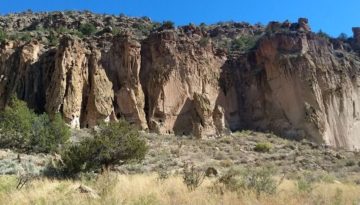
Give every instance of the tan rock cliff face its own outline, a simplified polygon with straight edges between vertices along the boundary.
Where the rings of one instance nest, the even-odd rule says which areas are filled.
[[[130,122],[136,125],[142,129],[147,129],[147,124],[144,109],[145,103],[145,99],[141,84],[139,75],[141,66],[141,44],[127,35],[122,36],[118,36],[114,38],[112,47],[109,52],[108,63],[109,63],[108,70],[109,76],[112,82],[115,95],[115,111],[118,117],[123,117]]]
[[[213,48],[210,44],[201,47],[195,37],[179,37],[176,32],[168,31],[154,34],[143,43],[141,77],[146,96],[147,105],[146,109],[147,113],[148,122],[150,129],[160,133],[193,134],[199,137],[205,135],[215,135],[216,131],[212,114],[215,108],[220,89],[218,82],[222,66],[226,59],[226,56],[217,55]]]
[[[86,57],[86,52],[87,52],[79,39],[73,39],[69,37],[66,37],[61,40],[59,48],[56,55],[55,68],[51,78],[52,83],[47,90],[46,97],[46,103],[45,107],[47,112],[51,114],[58,112],[62,112],[65,121],[69,123],[72,128],[80,128],[80,120],[83,104],[83,92],[86,88],[88,84],[88,60]]]
[[[236,121],[230,117],[229,121],[235,121],[234,126],[263,130],[270,130],[287,137],[294,138],[308,138],[321,142],[340,147],[359,148],[360,143],[359,98],[359,57],[341,50],[333,50],[329,42],[310,33],[298,33],[294,34],[277,34],[269,35],[260,40],[257,50],[247,56],[243,56],[228,65],[223,74],[225,96],[236,96],[233,104],[238,104],[238,111],[240,120]]]
[[[95,125],[100,121],[105,120],[110,120],[110,116],[113,110],[113,101],[114,95],[112,89],[112,84],[108,78],[101,63],[101,52],[95,48],[87,49],[84,43],[80,40],[76,38],[64,37],[60,43],[61,45],[57,51],[55,63],[55,69],[51,77],[51,83],[46,92],[46,103],[45,107],[47,112],[51,114],[61,112],[64,118],[73,128],[86,127],[91,127]]]
[[[360,97],[359,85],[360,59],[357,53],[345,46],[337,46],[329,40],[318,36],[310,32],[306,19],[300,19],[298,24],[282,23],[273,24],[268,27],[268,33],[262,36],[254,49],[247,52],[229,53],[215,49],[211,40],[205,41],[203,32],[191,32],[183,33],[173,30],[153,32],[143,41],[136,40],[129,34],[114,37],[110,35],[109,48],[103,49],[100,38],[82,40],[67,35],[62,38],[58,47],[49,48],[36,41],[24,44],[10,40],[2,44],[0,50],[0,107],[4,107],[10,96],[15,93],[39,113],[45,111],[51,114],[60,112],[72,128],[93,127],[99,122],[123,118],[143,129],[161,133],[174,133],[178,135],[193,135],[200,138],[206,136],[220,136],[229,130],[251,129],[274,132],[288,138],[307,138],[339,147],[360,148],[360,119],[359,115]]]
[[[17,42],[4,42],[0,49],[0,107],[4,107],[12,94],[16,92],[20,98],[26,100],[31,107],[37,110],[43,110],[44,103],[43,96],[48,83],[47,75],[49,72],[49,67],[43,65],[47,60],[51,60],[53,58],[47,58],[52,55],[52,51],[46,51],[43,56],[47,59],[40,56],[42,46],[39,42],[35,41],[30,42],[24,45],[18,45]],[[51,61],[46,63],[51,64]]]

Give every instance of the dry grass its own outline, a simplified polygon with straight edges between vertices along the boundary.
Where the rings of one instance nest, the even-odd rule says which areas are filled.
[[[360,204],[360,186],[350,184],[332,183],[333,184],[325,183],[316,184],[315,189],[310,193],[302,193],[298,191],[294,181],[285,180],[280,186],[276,195],[264,195],[257,199],[255,194],[245,193],[226,192],[223,194],[217,194],[211,191],[214,179],[212,180],[207,179],[196,191],[189,192],[187,188],[183,183],[181,177],[172,177],[160,182],[155,174],[149,175],[124,175],[108,174],[99,177],[93,181],[53,181],[45,179],[33,181],[21,190],[15,190],[16,178],[7,176],[0,177],[0,204],[62,204],[66,205],[71,204],[120,204],[143,205],[172,204],[178,205],[185,204],[197,205],[240,204],[267,204],[271,205],[312,204]],[[92,198],[89,194],[81,193],[76,188],[82,183],[91,187],[99,194],[100,198],[96,199]]]

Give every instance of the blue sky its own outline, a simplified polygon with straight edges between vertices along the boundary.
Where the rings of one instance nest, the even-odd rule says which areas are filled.
[[[198,23],[204,22],[209,24],[227,20],[244,21],[252,23],[260,22],[264,24],[272,20],[283,21],[287,19],[291,21],[296,21],[298,17],[305,17],[309,18],[311,26],[315,32],[321,29],[333,36],[337,36],[342,32],[352,35],[351,28],[354,26],[360,26],[360,0],[301,0],[296,1],[292,0],[225,0],[128,0],[0,0],[0,14],[23,11],[29,9],[36,11],[73,10],[82,10],[87,9],[99,13],[105,13],[118,14],[123,13],[130,16],[148,16],[152,19],[158,21],[169,20],[173,21],[178,25],[188,24],[189,22]]]

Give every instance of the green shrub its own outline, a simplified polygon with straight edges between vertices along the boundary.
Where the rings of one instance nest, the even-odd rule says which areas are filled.
[[[136,23],[132,25],[133,28],[146,35],[149,35],[151,30],[152,30],[152,25],[149,25],[140,23]]]
[[[69,33],[72,31],[67,28],[63,26],[60,26],[57,30],[58,33],[63,34]]]
[[[164,30],[170,30],[175,28],[175,26],[174,22],[170,21],[164,21],[161,26],[161,29]]]
[[[17,33],[16,33],[10,36],[9,38],[12,40],[16,40],[27,41],[25,42],[31,41],[32,37],[31,37],[30,33],[26,32],[19,32]]]
[[[323,181],[322,177],[318,177],[320,176],[316,174],[313,173],[315,172],[310,172],[306,171],[306,172],[300,174],[297,178],[297,180],[296,185],[299,192],[310,193],[314,190],[315,186],[315,183],[318,182]]]
[[[301,177],[297,180],[296,185],[299,192],[309,193],[312,192],[315,186],[314,185],[314,181],[312,177],[309,176],[311,175],[305,175]]]
[[[207,37],[203,37],[199,42],[200,46],[205,47],[210,43],[210,38]]]
[[[258,37],[256,36],[242,36],[238,38],[233,40],[231,44],[231,48],[229,48],[233,51],[238,51],[245,52],[250,50],[255,47],[258,40]]]
[[[55,151],[58,146],[64,143],[69,139],[70,135],[69,129],[62,119],[60,115],[56,115],[52,121],[46,114],[38,115],[28,108],[25,102],[19,100],[13,96],[8,105],[4,110],[0,112],[0,147],[5,148],[14,148],[22,152],[50,152]]]
[[[357,165],[356,164],[356,162],[352,160],[348,160],[347,162],[346,160],[345,166],[349,166],[349,167]]]
[[[148,148],[145,141],[140,136],[139,132],[125,121],[121,121],[115,123],[103,124],[99,126],[99,131],[94,134],[94,137],[85,139],[78,144],[67,147],[61,152],[61,157],[63,164],[60,168],[60,172],[65,176],[71,177],[76,175],[81,172],[96,171],[103,169],[108,169],[110,166],[123,164],[132,160],[141,160],[144,158]]]
[[[263,143],[257,143],[254,149],[254,151],[259,152],[269,152],[271,150],[272,146],[271,144],[266,142],[261,142]]]
[[[80,26],[79,31],[84,35],[86,36],[90,36],[96,33],[97,31],[96,27],[92,24],[90,23],[86,23],[81,25]]]
[[[31,41],[32,38],[30,34],[26,32],[27,33],[23,33],[22,36],[21,34],[19,39],[23,41],[27,42]]]
[[[236,169],[230,169],[226,174],[219,178],[218,182],[224,185],[227,190],[238,192],[241,191],[251,191],[255,192],[258,197],[263,193],[268,194],[273,194],[277,191],[278,183],[274,180],[275,170],[270,167],[264,167],[262,168]]]
[[[48,37],[49,45],[52,46],[56,46],[59,42],[59,41],[58,37],[54,31],[50,31],[50,33]]]
[[[114,27],[112,31],[112,34],[115,36],[123,33],[123,29],[122,31],[119,27]]]
[[[0,29],[0,42],[4,41],[5,39],[6,41],[7,36],[4,30]]]

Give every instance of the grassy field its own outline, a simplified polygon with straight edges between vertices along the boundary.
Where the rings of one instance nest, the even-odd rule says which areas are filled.
[[[77,181],[63,180],[63,181],[43,179],[34,180],[25,185],[22,189],[16,189],[17,179],[15,176],[0,176],[0,204],[62,204],[66,205],[71,204],[120,204],[143,205],[173,204],[177,205],[186,204],[192,205],[249,204],[289,205],[294,204],[329,204],[334,205],[349,204],[360,205],[360,185],[342,183],[336,181],[332,183],[318,183],[314,184],[313,188],[306,191],[299,189],[296,181],[288,180],[282,181],[278,188],[276,193],[271,195],[263,194],[258,197],[255,194],[245,190],[236,192],[226,191],[222,193],[214,191],[214,184],[215,178],[207,178],[202,185],[193,191],[189,191],[183,182],[181,176],[172,176],[164,180],[159,180],[157,174],[128,175],[106,174],[97,177],[91,181],[85,179]],[[93,191],[87,191],[79,188],[80,184],[91,188]]]

